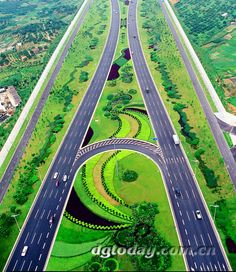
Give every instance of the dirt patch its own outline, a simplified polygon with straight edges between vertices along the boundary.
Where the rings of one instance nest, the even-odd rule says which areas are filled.
[[[136,134],[138,132],[139,126],[138,122],[132,117],[128,115],[123,114],[125,115],[124,116],[129,123],[130,127],[130,132],[125,136],[128,138],[133,138]]]
[[[228,107],[232,113],[236,115],[236,107],[235,107],[230,103],[228,103]]]
[[[228,34],[224,36],[224,39],[229,40],[233,39],[232,38],[232,35],[230,34]]]
[[[233,94],[235,97],[236,93],[236,77],[232,77],[234,78],[230,78],[224,79],[224,83],[226,86],[224,89],[225,93],[227,97],[231,97]]]
[[[110,153],[105,153],[98,162],[94,168],[93,173],[93,177],[95,186],[97,190],[110,204],[116,206],[120,204],[112,198],[108,195],[103,186],[101,178],[101,171],[103,163],[114,153],[112,152],[108,152]]]
[[[174,5],[180,1],[181,0],[170,0],[171,4]]]
[[[210,55],[210,59],[213,60],[218,59],[220,54],[218,53],[220,52],[215,52]]]

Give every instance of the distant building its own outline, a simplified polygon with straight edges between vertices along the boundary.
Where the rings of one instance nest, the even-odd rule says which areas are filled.
[[[14,86],[9,86],[7,89],[7,94],[8,98],[13,106],[14,107],[16,108],[21,102],[21,99],[16,90]]]
[[[0,104],[0,114],[3,113],[7,112],[6,111],[6,107],[5,109],[4,104],[3,106],[1,102]]]

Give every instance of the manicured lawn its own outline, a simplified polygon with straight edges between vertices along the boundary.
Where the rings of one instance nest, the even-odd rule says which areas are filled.
[[[119,169],[119,174],[120,178],[118,179],[115,173],[115,165],[113,164],[114,173],[113,178],[116,191],[118,195],[125,200],[128,204],[132,204],[144,201],[151,202],[156,202],[160,211],[156,218],[156,227],[159,232],[170,242],[172,246],[177,247],[179,246],[179,244],[174,223],[171,212],[161,174],[156,164],[147,158],[143,155],[137,153],[129,152],[131,153],[118,161]],[[138,179],[133,182],[125,182],[121,180],[122,172],[127,169],[132,170],[138,172]],[[169,271],[180,271],[184,270],[184,265],[182,256],[173,256],[172,265]]]

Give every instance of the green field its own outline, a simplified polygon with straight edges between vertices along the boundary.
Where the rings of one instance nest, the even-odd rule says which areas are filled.
[[[213,215],[213,211],[210,207],[211,204],[216,203],[219,205],[222,212],[217,214],[216,219],[216,225],[233,268],[235,268],[235,254],[230,254],[226,246],[226,238],[230,237],[236,242],[235,232],[236,210],[232,203],[234,203],[236,198],[234,190],[221,156],[218,150],[200,104],[196,95],[193,87],[177,48],[171,32],[166,23],[164,17],[158,4],[153,1],[149,2],[152,8],[144,10],[144,0],[139,7],[139,26],[141,38],[145,55],[155,81],[162,98],[175,127],[179,135],[191,165],[196,171],[197,179],[210,210]],[[178,91],[182,99],[173,99],[169,97],[163,86],[163,79],[161,75],[160,70],[156,63],[152,61],[150,57],[152,50],[147,48],[153,36],[157,37],[154,40],[158,48],[156,54],[159,62],[164,63],[168,74],[173,84],[175,84]],[[190,126],[192,131],[197,135],[199,142],[195,147],[188,143],[185,138],[181,133],[182,128],[178,122],[180,117],[173,107],[177,102],[187,106],[183,111],[187,117],[187,122]],[[205,162],[207,168],[212,170],[216,179],[217,186],[213,188],[207,186],[207,182],[202,170],[199,169],[196,163],[196,150],[204,151],[202,158]],[[151,25],[151,31],[143,28],[145,22]],[[150,10],[156,10],[155,14],[150,12]],[[155,15],[156,20],[152,19]]]

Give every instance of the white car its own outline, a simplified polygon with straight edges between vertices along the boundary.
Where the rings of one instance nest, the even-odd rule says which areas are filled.
[[[63,181],[66,182],[67,180],[67,175],[64,175],[63,177]]]
[[[28,246],[24,246],[23,250],[22,251],[21,256],[23,256],[23,257],[27,254],[28,248]]]
[[[200,210],[196,210],[195,215],[196,213],[196,217],[199,221],[200,220],[202,219],[202,216]]]
[[[58,172],[55,172],[55,173],[53,177],[55,180],[58,176]]]

